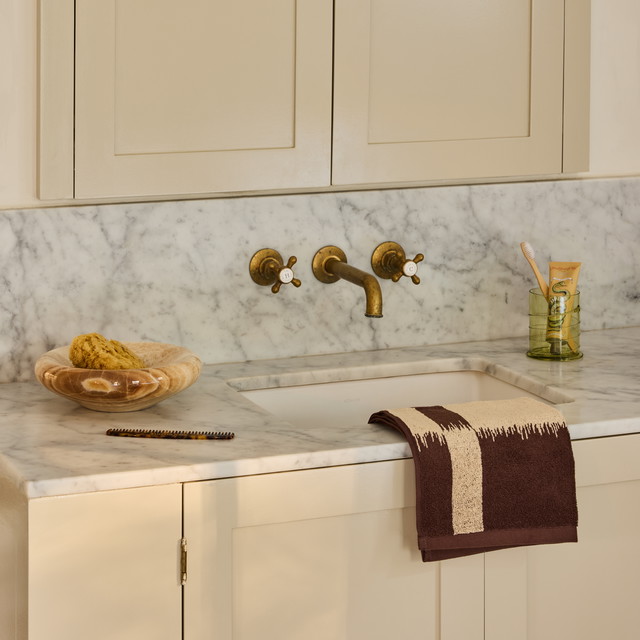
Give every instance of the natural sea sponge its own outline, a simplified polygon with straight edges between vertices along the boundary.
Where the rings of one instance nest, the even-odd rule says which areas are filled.
[[[134,353],[121,343],[115,340],[108,340],[100,334],[96,333],[78,335],[73,340],[69,349],[69,357],[74,367],[92,369],[138,369],[145,368],[144,362]]]

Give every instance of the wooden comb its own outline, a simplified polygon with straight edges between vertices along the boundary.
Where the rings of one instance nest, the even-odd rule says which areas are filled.
[[[194,432],[177,430],[157,429],[149,429],[139,428],[135,429],[129,428],[111,428],[106,431],[106,435],[111,436],[147,438],[177,439],[200,440],[224,440],[233,439],[236,435],[232,432],[214,432],[204,431]]]

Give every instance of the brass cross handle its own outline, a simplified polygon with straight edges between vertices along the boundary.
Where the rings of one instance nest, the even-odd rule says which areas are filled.
[[[296,287],[300,287],[301,281],[295,277],[292,268],[297,263],[297,259],[294,255],[289,258],[285,266],[282,256],[276,251],[272,249],[262,249],[255,253],[250,262],[249,268],[251,277],[253,281],[262,286],[272,285],[271,290],[274,294],[278,293],[283,284],[291,284]]]
[[[390,279],[394,282],[398,282],[403,276],[410,277],[412,281],[416,285],[420,283],[420,279],[417,275],[418,268],[417,264],[424,259],[424,255],[419,253],[412,259],[407,259],[404,249],[398,243],[392,242],[384,242],[377,247],[373,252],[371,262],[374,273],[384,279]]]

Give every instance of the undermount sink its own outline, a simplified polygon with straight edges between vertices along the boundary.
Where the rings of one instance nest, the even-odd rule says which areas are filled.
[[[287,422],[302,427],[343,425],[348,426],[366,424],[371,414],[382,409],[448,404],[479,400],[507,399],[525,396],[532,397],[554,404],[574,400],[557,390],[517,376],[520,386],[501,380],[483,371],[473,370],[456,370],[404,375],[397,375],[365,379],[318,382],[308,384],[282,385],[271,388],[257,388],[245,379],[240,388],[232,383],[243,396],[272,414]]]

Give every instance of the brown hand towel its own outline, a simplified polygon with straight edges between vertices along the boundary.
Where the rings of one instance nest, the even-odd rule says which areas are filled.
[[[434,561],[515,546],[577,541],[577,510],[573,453],[569,435],[563,415],[555,408],[530,398],[496,401],[480,401],[448,405],[385,410],[373,414],[368,422],[392,426],[404,434],[410,445],[415,465],[418,543],[424,561]]]

